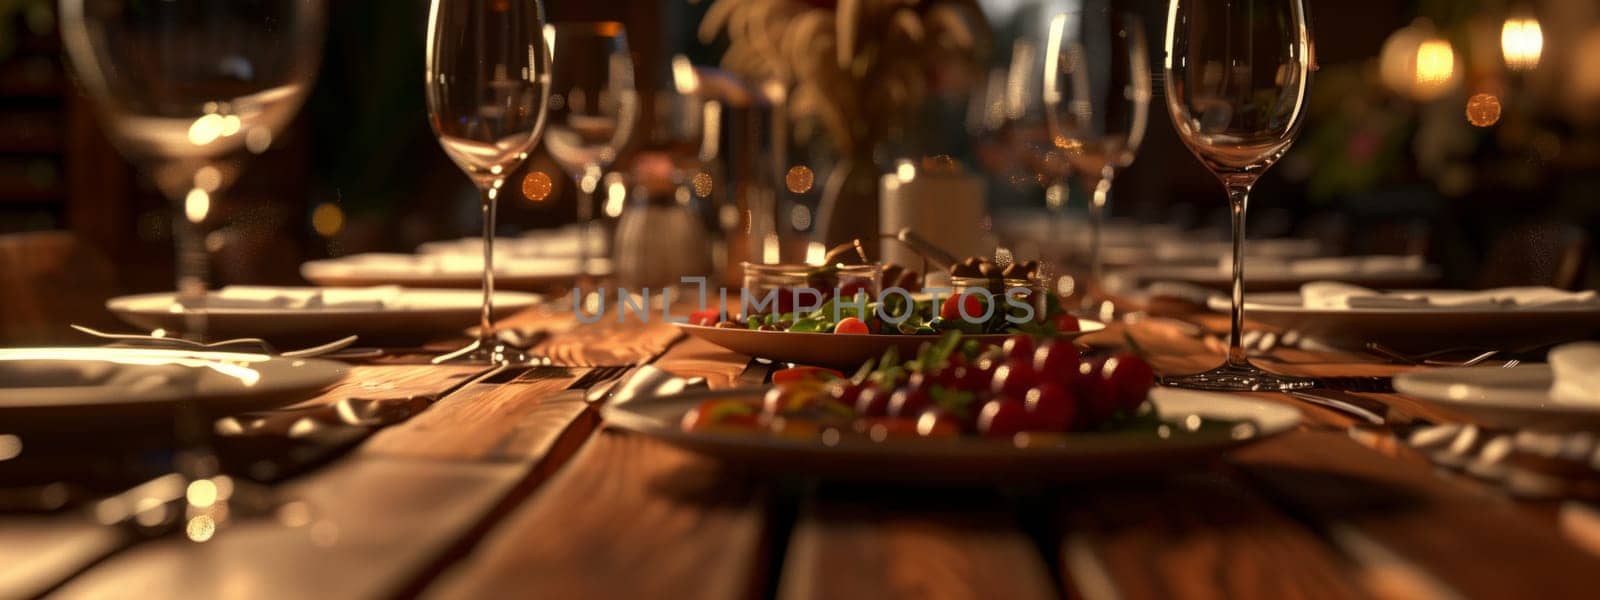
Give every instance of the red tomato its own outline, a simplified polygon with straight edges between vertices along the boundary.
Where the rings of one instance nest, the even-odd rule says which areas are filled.
[[[1008,360],[1013,361],[1032,361],[1035,353],[1035,344],[1032,337],[1024,334],[1017,334],[1009,337],[1004,343],[1003,350]]]
[[[721,399],[702,402],[693,410],[685,414],[681,424],[684,431],[701,431],[718,428],[747,429],[759,428],[759,411],[756,405],[748,401],[741,400]]]
[[[884,417],[888,415],[889,402],[891,394],[881,390],[871,383],[863,385],[857,395],[854,406],[857,414],[867,417]]]
[[[802,366],[776,371],[772,376],[772,382],[776,384],[782,384],[809,379],[815,379],[824,380],[845,378],[841,372],[826,368],[807,366]]]
[[[1064,432],[1070,429],[1077,411],[1077,403],[1067,388],[1053,381],[1046,381],[1029,390],[1024,400],[1030,420],[1030,429],[1053,432]]]
[[[935,407],[930,407],[922,412],[917,419],[917,433],[923,437],[954,437],[961,435],[962,427],[960,420],[950,413]]]
[[[1118,408],[1125,411],[1135,411],[1143,404],[1150,389],[1154,384],[1155,375],[1151,366],[1137,355],[1130,353],[1121,353],[1107,360],[1102,368],[1102,376],[1107,382]]]
[[[1061,340],[1053,340],[1040,345],[1032,359],[1035,372],[1043,379],[1051,379],[1058,382],[1067,383],[1078,371],[1082,355],[1071,341]]]
[[[720,309],[712,308],[691,313],[688,319],[689,324],[703,326],[713,326],[721,321]]]
[[[1058,333],[1066,333],[1077,332],[1081,330],[1081,326],[1078,318],[1070,314],[1062,313],[1052,318],[1052,324]]]
[[[867,324],[860,319],[855,317],[847,317],[838,322],[834,328],[833,333],[838,334],[869,334],[869,329]]]
[[[981,317],[985,313],[981,297],[977,294],[972,294],[961,294],[949,297],[943,302],[940,312],[940,317],[945,320],[966,320],[962,313],[961,305],[965,306],[964,310],[966,315],[974,319]]]
[[[1093,427],[1112,416],[1119,408],[1114,391],[1109,383],[1102,375],[1102,368],[1106,361],[1102,358],[1092,358],[1081,364],[1079,374],[1072,379],[1072,390],[1079,402],[1080,414],[1076,423],[1081,427]]]
[[[918,435],[918,419],[912,418],[878,417],[856,419],[854,428],[857,432],[869,435],[872,439],[883,439],[887,437],[901,437]]]
[[[978,417],[977,426],[979,433],[988,437],[1009,438],[1014,434],[1026,430],[1029,424],[1029,418],[1024,404],[1014,399],[1001,396],[991,400],[984,405]]]
[[[1030,361],[1009,361],[996,369],[993,374],[990,385],[990,389],[994,394],[1009,396],[1013,398],[1021,398],[1037,381]]]
[[[928,390],[928,385],[910,385],[895,390],[889,399],[888,410],[890,416],[905,418],[915,418],[933,403]]]

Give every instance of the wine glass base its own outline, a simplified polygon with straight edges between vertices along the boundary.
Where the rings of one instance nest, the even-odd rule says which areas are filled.
[[[1225,364],[1214,369],[1204,372],[1186,375],[1162,377],[1159,382],[1165,386],[1188,389],[1216,391],[1284,391],[1310,388],[1316,385],[1315,379],[1270,373],[1250,365],[1239,366],[1230,364]]]
[[[431,360],[431,364],[478,365],[499,365],[526,364],[532,362],[532,357],[521,350],[502,344],[496,344],[490,347],[482,347],[479,341],[475,341],[462,348],[437,357]]]

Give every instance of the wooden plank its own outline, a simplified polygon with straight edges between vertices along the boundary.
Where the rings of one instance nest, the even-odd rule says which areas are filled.
[[[725,472],[714,461],[635,435],[607,430],[594,437],[566,467],[506,519],[454,571],[424,591],[426,598],[477,598],[531,592],[551,599],[584,597],[747,598],[762,584],[757,575],[765,560],[765,488],[752,480]]]
[[[1294,432],[1239,450],[1230,461],[1255,481],[1286,510],[1322,531],[1349,555],[1367,560],[1384,556],[1416,567],[1448,589],[1478,597],[1569,597],[1590,594],[1600,581],[1600,559],[1569,544],[1557,531],[1502,496],[1437,476],[1427,465],[1389,459],[1340,434],[1325,432]]]
[[[710,342],[696,338],[685,338],[655,361],[654,365],[676,376],[683,378],[703,377],[710,389],[722,389],[742,385],[740,376],[750,366],[749,357],[722,348]]]
[[[778,596],[786,600],[849,598],[975,598],[1044,599],[1057,597],[1047,564],[999,495],[992,492],[944,492],[934,496],[921,491],[839,493],[824,489],[818,499],[800,512],[786,555]]]
[[[472,384],[446,397],[408,421],[380,431],[362,446],[359,453],[370,456],[442,460],[535,460],[542,457],[546,447],[588,409],[580,396],[558,394],[582,376],[582,370],[537,368],[509,383],[480,383]]]
[[[620,321],[615,311],[602,315],[598,322],[582,323],[577,320],[568,305],[535,307],[512,316],[497,324],[497,328],[514,328],[525,333],[546,332],[550,337],[536,345],[530,353],[549,357],[556,365],[582,367],[613,366],[629,366],[644,363],[662,353],[682,335],[676,326],[664,321],[658,308],[645,320],[632,313],[624,313]]]
[[[367,598],[392,596],[446,552],[522,479],[527,469],[524,465],[405,461],[352,457],[285,488],[286,496],[308,503],[312,523],[292,528],[272,519],[235,521],[207,542],[199,545],[179,536],[150,541],[114,556],[71,581],[58,592],[61,598],[145,597],[152,598]]]
[[[1070,596],[1090,598],[1230,598],[1239,597],[1288,598],[1295,597],[1350,598],[1363,596],[1353,585],[1352,568],[1313,532],[1279,512],[1258,495],[1219,472],[1204,472],[1141,482],[1107,482],[1063,493],[1054,517],[1060,526],[1060,567]]]

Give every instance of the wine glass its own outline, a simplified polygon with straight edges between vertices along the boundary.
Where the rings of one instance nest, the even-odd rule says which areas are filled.
[[[1081,9],[1057,14],[1051,21],[1045,57],[1043,96],[1052,144],[1063,153],[1070,169],[1093,194],[1089,208],[1089,262],[1092,280],[1096,285],[1104,279],[1101,252],[1104,210],[1116,171],[1132,164],[1145,132],[1151,87],[1146,38],[1142,19],[1138,15],[1113,9],[1113,1],[1088,1]],[[1093,300],[1086,294],[1085,301],[1092,306]]]
[[[61,0],[60,11],[61,36],[68,59],[114,145],[166,196],[175,208],[173,231],[177,254],[176,301],[171,310],[184,314],[184,336],[198,340],[206,337],[206,256],[203,233],[216,198],[232,184],[250,156],[267,150],[299,110],[317,73],[325,18],[322,0],[259,0],[249,3],[208,0]],[[206,542],[228,518],[266,510],[273,494],[220,475],[219,463],[207,444],[212,427],[199,407],[198,370],[185,370],[171,382],[184,400],[175,409],[173,472],[130,490],[140,525],[184,523],[190,540]],[[187,501],[181,514],[171,509],[177,501]]]
[[[427,46],[426,95],[431,125],[447,155],[463,170],[482,193],[483,237],[483,300],[477,339],[464,348],[436,358],[433,362],[506,363],[526,362],[523,352],[497,342],[492,330],[494,278],[493,254],[497,199],[506,177],[522,164],[539,140],[545,121],[549,94],[550,56],[542,35],[545,25],[539,0],[432,0]]]
[[[639,94],[635,88],[633,67],[624,26],[619,22],[556,22],[545,27],[544,34],[552,55],[550,122],[546,143],[551,156],[573,180],[580,193],[577,205],[580,236],[578,266],[581,287],[586,287],[590,259],[588,239],[592,226],[594,194],[608,168],[612,165],[632,134],[639,115]]]
[[[1166,40],[1165,83],[1168,109],[1180,138],[1226,188],[1232,216],[1233,260],[1231,339],[1225,364],[1204,373],[1164,378],[1162,383],[1178,387],[1219,390],[1288,390],[1312,386],[1313,380],[1264,372],[1249,362],[1242,347],[1244,230],[1249,191],[1260,176],[1286,152],[1301,129],[1313,58],[1304,0],[1171,0]]]

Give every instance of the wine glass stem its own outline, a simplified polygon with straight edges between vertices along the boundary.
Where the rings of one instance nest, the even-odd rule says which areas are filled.
[[[1248,367],[1249,363],[1242,345],[1242,332],[1244,321],[1244,288],[1243,283],[1245,252],[1244,248],[1247,202],[1252,183],[1226,183],[1231,213],[1233,262],[1232,271],[1230,339],[1227,358],[1227,365],[1238,367]]]
[[[1092,281],[1097,288],[1102,285],[1104,272],[1102,257],[1104,211],[1110,194],[1114,173],[1112,169],[1107,167],[1096,182],[1089,207],[1090,227],[1090,265]]]
[[[175,276],[176,300],[183,310],[184,322],[183,337],[197,341],[203,341],[206,335],[207,321],[204,309],[208,263],[201,224],[190,220],[190,213],[198,214],[198,209],[187,208],[188,200],[179,200],[173,221],[176,258],[176,272]],[[210,199],[208,195],[205,209],[209,211]]]
[[[483,225],[483,262],[482,285],[483,297],[480,315],[480,323],[477,345],[480,351],[489,350],[495,346],[495,337],[492,330],[494,284],[494,234],[496,226],[497,204],[496,199],[498,184],[484,189],[481,209]]]
[[[577,207],[577,219],[579,226],[578,236],[577,269],[577,286],[581,293],[586,293],[592,289],[588,268],[590,263],[590,243],[591,223],[593,219],[595,194],[603,175],[603,168],[596,163],[585,167],[584,172],[577,181],[579,193]]]

